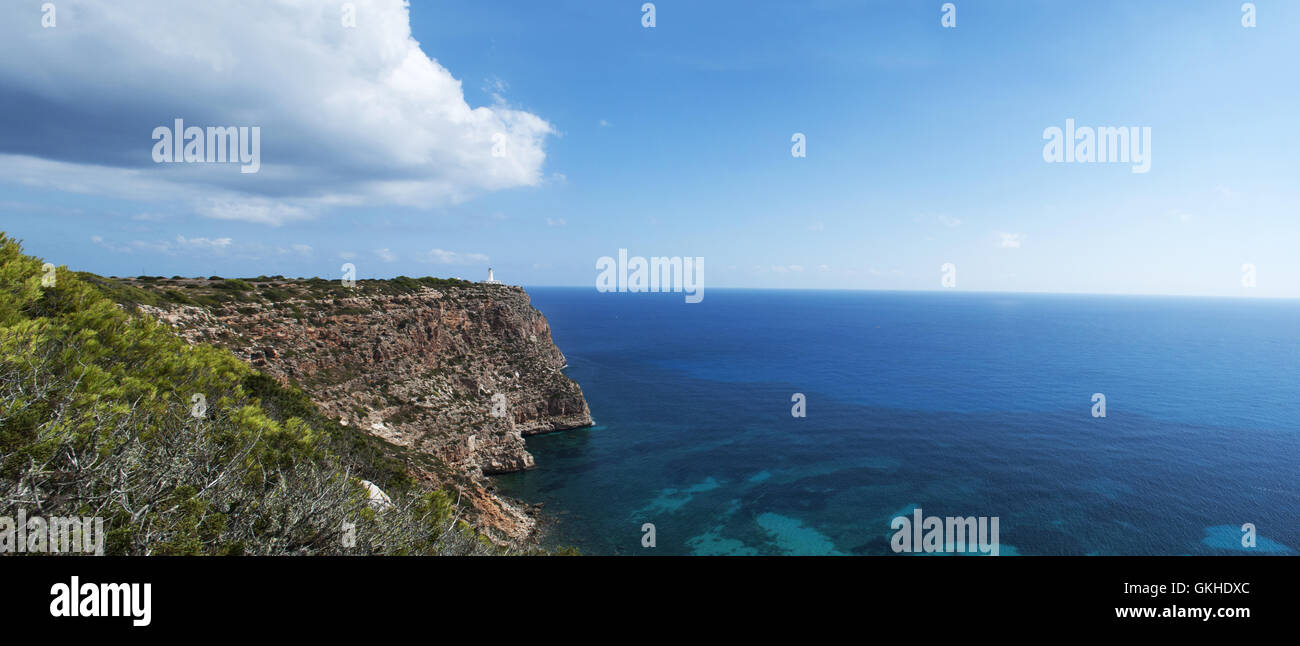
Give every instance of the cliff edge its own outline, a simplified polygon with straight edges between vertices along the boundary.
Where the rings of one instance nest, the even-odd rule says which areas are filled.
[[[531,306],[527,292],[515,286],[429,278],[356,281],[355,287],[344,287],[340,281],[262,277],[255,279],[140,278],[112,280],[145,297],[132,304],[166,323],[190,343],[208,343],[227,348],[259,370],[306,393],[329,417],[434,459],[408,464],[415,476],[431,485],[455,488],[471,511],[471,522],[503,543],[527,543],[536,531],[535,513],[526,505],[496,495],[487,476],[534,467],[523,436],[592,425],[589,410],[579,385],[564,375],[565,357],[552,341],[546,318]]]

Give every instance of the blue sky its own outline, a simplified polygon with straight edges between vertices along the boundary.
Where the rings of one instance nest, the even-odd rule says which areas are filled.
[[[1300,139],[1294,119],[1300,112],[1300,3],[1259,0],[1256,28],[1242,27],[1240,2],[1019,2],[956,0],[957,27],[943,28],[939,1],[656,2],[656,27],[642,27],[641,2],[415,0],[409,12],[409,35],[432,63],[413,60],[400,2],[356,1],[358,28],[339,33],[334,3],[283,2],[271,15],[250,0],[205,8],[201,19],[158,7],[150,17],[92,0],[66,0],[54,28],[41,28],[39,10],[10,8],[1,28],[0,101],[7,115],[0,133],[0,229],[23,240],[28,251],[74,268],[115,275],[338,276],[342,262],[354,262],[359,276],[429,275],[483,278],[489,264],[506,283],[593,286],[596,258],[618,254],[704,257],[706,287],[940,290],[941,264],[956,265],[958,290],[1300,297]],[[252,177],[226,165],[159,165],[150,160],[151,130],[180,116],[197,125],[261,125],[263,170]],[[1043,161],[1043,131],[1071,118],[1081,125],[1151,127],[1151,170],[1138,175],[1125,164],[1050,164]],[[483,141],[496,131],[510,132],[511,158],[488,158]],[[807,136],[807,157],[791,157],[791,135]],[[1242,287],[1244,263],[1255,265],[1257,287]]]

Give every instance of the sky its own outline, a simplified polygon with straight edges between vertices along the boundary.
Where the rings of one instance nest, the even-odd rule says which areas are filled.
[[[225,2],[54,0],[52,17],[38,2],[5,3],[0,28],[0,229],[51,262],[107,275],[340,276],[342,263],[354,263],[358,278],[432,275],[484,279],[488,268],[512,284],[594,286],[602,255],[703,257],[706,287],[939,290],[948,264],[958,291],[1152,294],[1300,298],[1300,72],[1300,2],[1257,0],[1250,28],[1239,0],[1036,2],[955,0],[955,26],[945,28],[943,2],[930,0],[766,2],[660,0],[650,28],[641,1],[395,0],[232,0]],[[260,130],[260,169],[244,174],[239,164],[157,162],[155,130],[179,119],[198,127],[244,126]],[[1047,163],[1044,132],[1078,126],[1149,128],[1150,168],[1138,174],[1129,163]],[[792,154],[794,134],[803,134],[805,157]]]

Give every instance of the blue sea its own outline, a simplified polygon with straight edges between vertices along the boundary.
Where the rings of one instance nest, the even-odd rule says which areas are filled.
[[[538,468],[497,478],[501,492],[544,506],[554,521],[545,544],[576,547],[586,554],[659,555],[890,555],[891,519],[901,515],[998,517],[1000,555],[1294,554],[1300,545],[1300,301],[1161,297],[712,289],[699,304],[686,304],[681,294],[598,293],[590,288],[529,288],[534,305],[549,319],[555,341],[568,358],[568,374],[583,386],[596,426],[527,439]],[[806,418],[791,415],[795,392],[806,397]],[[1093,393],[1105,395],[1106,417],[1093,417]],[[643,524],[655,525],[655,548],[642,546]],[[1241,545],[1245,523],[1255,525],[1256,546]]]

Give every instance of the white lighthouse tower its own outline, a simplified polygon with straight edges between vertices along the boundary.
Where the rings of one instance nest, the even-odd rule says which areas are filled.
[[[490,266],[488,278],[485,282],[488,284],[503,284],[494,278],[494,273],[492,268]]]

